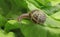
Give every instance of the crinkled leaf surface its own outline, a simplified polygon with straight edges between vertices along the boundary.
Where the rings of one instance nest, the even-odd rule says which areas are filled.
[[[56,20],[59,20],[60,22],[60,11],[58,11],[58,12],[50,16]]]

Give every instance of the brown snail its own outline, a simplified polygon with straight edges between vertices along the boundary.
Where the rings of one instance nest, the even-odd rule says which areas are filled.
[[[40,24],[38,23],[43,24],[45,22],[46,18],[46,16],[43,11],[38,10],[34,10],[29,13],[26,13],[21,15],[18,17],[18,21],[19,21],[24,18],[29,18],[34,21],[34,22]]]

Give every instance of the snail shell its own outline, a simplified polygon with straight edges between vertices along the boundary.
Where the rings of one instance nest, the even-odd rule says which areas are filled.
[[[43,24],[45,22],[46,18],[46,16],[44,12],[40,10],[33,10],[30,14],[31,20],[32,20],[36,23],[38,23]]]

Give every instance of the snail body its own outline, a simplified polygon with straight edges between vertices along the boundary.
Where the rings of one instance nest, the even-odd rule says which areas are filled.
[[[23,18],[29,18],[34,22],[40,24],[38,23],[43,24],[45,22],[46,18],[46,16],[43,11],[38,10],[34,10],[29,13],[26,13],[21,15],[18,17],[18,21],[19,21]]]
[[[19,21],[20,21],[24,18],[28,18],[29,16],[29,14],[27,13],[25,13],[21,15],[16,19]]]

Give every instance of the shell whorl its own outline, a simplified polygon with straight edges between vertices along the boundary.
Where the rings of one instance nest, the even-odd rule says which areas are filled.
[[[31,15],[31,19],[35,21],[36,23],[40,23],[40,24],[45,22],[46,18],[46,16],[44,12],[40,10],[36,10],[32,11],[33,12],[29,15]]]

